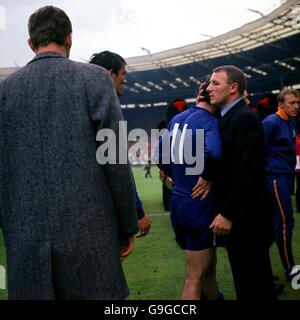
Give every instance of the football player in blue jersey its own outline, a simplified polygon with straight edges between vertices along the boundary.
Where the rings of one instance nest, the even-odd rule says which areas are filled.
[[[214,114],[215,108],[209,104],[209,97],[202,92],[204,99],[185,111],[177,115],[170,121],[168,129],[160,140],[159,149],[159,167],[176,182],[173,188],[170,207],[171,221],[175,234],[177,242],[182,249],[186,250],[186,270],[184,287],[182,292],[181,299],[200,299],[203,291],[208,299],[214,300],[220,297],[215,275],[216,255],[214,245],[214,233],[209,227],[214,219],[214,201],[213,192],[205,192],[205,196],[200,199],[192,198],[193,189],[200,177],[206,182],[205,188],[209,191],[212,185],[217,166],[222,157],[221,142],[218,127],[218,119]],[[200,90],[205,90],[203,85]]]

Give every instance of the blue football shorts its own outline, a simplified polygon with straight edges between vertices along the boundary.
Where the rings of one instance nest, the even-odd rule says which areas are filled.
[[[172,195],[170,206],[170,213],[172,226],[175,233],[177,243],[182,249],[194,251],[204,250],[205,249],[214,247],[215,240],[213,231],[209,227],[214,219],[214,201],[211,196],[203,200],[196,200],[183,197],[182,196]]]

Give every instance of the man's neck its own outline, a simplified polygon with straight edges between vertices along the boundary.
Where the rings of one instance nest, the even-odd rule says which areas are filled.
[[[68,53],[66,48],[63,46],[59,45],[55,43],[51,43],[44,47],[40,47],[37,49],[35,51],[36,54],[40,54],[45,52],[49,52],[49,51],[58,53],[66,57],[68,57]]]
[[[202,108],[214,114],[216,112],[216,108],[213,106],[204,102],[200,102],[197,104],[197,108],[198,107]]]
[[[235,100],[239,99],[243,96],[236,95],[233,95],[232,97],[231,95],[224,105],[222,105],[222,109],[229,104]]]

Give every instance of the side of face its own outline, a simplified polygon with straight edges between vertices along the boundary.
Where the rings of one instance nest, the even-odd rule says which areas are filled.
[[[228,81],[228,77],[225,71],[220,71],[218,72],[214,72],[211,76],[209,85],[207,88],[207,92],[209,93],[210,99],[211,104],[214,105],[219,106],[226,105],[228,98],[229,100],[230,94],[230,85]]]
[[[120,69],[117,74],[115,73],[111,70],[111,74],[117,93],[117,94],[119,97],[123,95],[123,93],[125,86],[127,82],[126,77],[126,69],[124,65],[120,68]]]
[[[236,97],[238,93],[238,87],[237,83],[229,83],[228,75],[225,71],[221,70],[222,71],[214,72],[211,77],[209,85],[207,88],[208,94],[209,92],[210,100],[211,104],[220,107],[224,106],[236,98]]]
[[[297,117],[299,109],[299,97],[293,94],[286,94],[284,97],[284,101],[283,103],[279,103],[279,106],[283,108],[284,112],[286,113],[288,117],[293,118]]]

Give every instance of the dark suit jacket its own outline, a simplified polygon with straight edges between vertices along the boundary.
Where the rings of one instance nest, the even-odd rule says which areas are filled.
[[[36,56],[29,64],[0,83],[0,178],[1,220],[6,248],[8,268],[8,286],[9,298],[26,299],[51,299],[55,296],[67,299],[121,299],[127,296],[128,290],[119,258],[119,242],[120,236],[137,232],[136,215],[131,170],[128,164],[110,164],[100,165],[96,160],[96,131],[106,127],[115,131],[118,140],[119,122],[122,118],[119,103],[111,78],[106,70],[94,65],[75,62],[53,52],[48,52]]]
[[[265,158],[264,137],[262,125],[258,116],[252,112],[250,108],[245,105],[242,99],[233,108],[228,111],[220,121],[220,131],[224,155],[224,159],[220,174],[218,195],[220,210],[222,215],[235,222],[247,221],[252,227],[258,228],[261,223],[270,225],[270,210],[266,185],[265,170]]]

